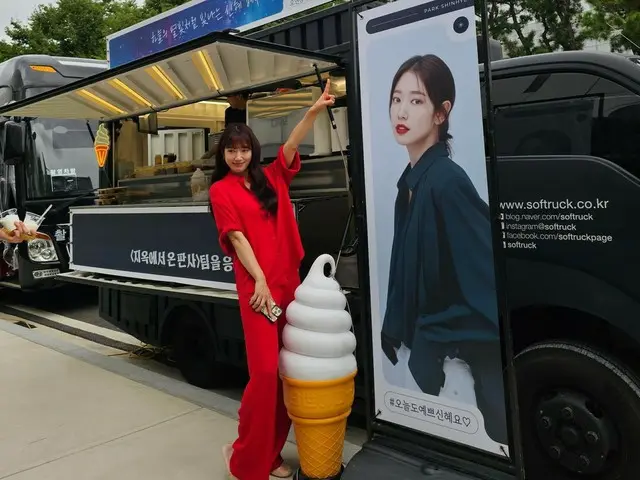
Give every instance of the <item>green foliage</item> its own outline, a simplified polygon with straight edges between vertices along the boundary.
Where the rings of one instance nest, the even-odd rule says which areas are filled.
[[[190,0],[146,0],[142,9],[144,12],[146,19],[151,17],[169,10],[181,5],[185,3]]]
[[[580,0],[490,0],[486,1],[490,35],[501,42],[508,56],[512,57],[563,50],[578,50],[582,49],[587,38],[581,27],[581,22],[583,14],[583,7]],[[476,10],[479,12],[484,2],[476,0]]]
[[[5,32],[9,40],[0,41],[0,62],[17,55],[33,53],[88,58],[106,59],[106,36],[135,24],[147,18],[182,4],[189,0],[147,0],[141,7],[133,0],[59,0],[51,5],[42,5],[36,8],[27,22],[12,22]]]
[[[586,32],[591,38],[602,39],[610,39],[612,50],[617,51],[631,50],[636,54],[640,54],[640,0],[587,0],[592,8],[584,14],[583,24]]]

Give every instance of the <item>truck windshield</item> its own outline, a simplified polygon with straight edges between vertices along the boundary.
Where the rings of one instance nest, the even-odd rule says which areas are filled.
[[[89,129],[95,133],[97,126],[97,122],[87,122],[83,120],[75,120],[36,118],[30,121],[33,156],[26,162],[27,176],[27,196],[31,199],[38,198],[75,196],[93,190],[99,186],[99,170],[94,153],[92,136]]]

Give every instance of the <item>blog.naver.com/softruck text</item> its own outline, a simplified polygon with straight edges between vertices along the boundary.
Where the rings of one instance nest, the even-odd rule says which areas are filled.
[[[613,242],[613,236],[608,233],[598,232],[597,223],[601,216],[605,214],[610,205],[610,200],[596,199],[573,200],[569,199],[555,200],[541,199],[529,201],[500,202],[500,220],[501,234],[504,248],[534,250],[540,248],[544,243],[557,241],[562,242],[582,242],[594,244],[607,244]]]

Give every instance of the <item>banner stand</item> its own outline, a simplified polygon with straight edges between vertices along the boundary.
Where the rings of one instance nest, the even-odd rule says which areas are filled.
[[[449,439],[380,418],[382,411],[376,400],[376,381],[375,364],[377,328],[363,329],[362,338],[358,339],[368,361],[364,367],[367,398],[367,431],[369,440],[347,466],[342,476],[342,480],[381,480],[393,477],[407,480],[429,478],[441,480],[461,480],[478,479],[507,480],[524,479],[512,345],[505,287],[505,261],[501,246],[498,206],[498,185],[491,92],[490,42],[485,1],[481,1],[481,31],[484,48],[484,93],[486,114],[486,155],[489,159],[486,178],[491,230],[490,239],[494,254],[495,288],[497,297],[502,365],[504,380],[506,424],[509,448],[502,459],[496,451],[492,454],[475,445],[467,445],[458,439]],[[371,266],[371,255],[367,250],[371,234],[371,188],[367,189],[367,164],[365,160],[367,139],[363,135],[361,144],[352,144],[352,155],[361,161],[354,162],[352,173],[357,223],[360,239],[359,272],[363,289],[372,299],[377,295],[370,274],[377,266]],[[362,43],[358,33],[366,7],[352,7],[352,78],[347,80],[347,87],[352,94],[348,109],[350,127],[355,138],[366,133],[365,118],[383,117],[364,108],[360,119],[360,106],[364,107],[366,102],[362,79],[371,73],[363,70],[359,55]],[[396,24],[389,29],[402,25],[410,15],[433,17],[465,9],[467,14],[473,9],[473,1],[462,0],[455,2],[439,0],[428,2],[401,0],[387,5],[371,7],[385,11],[385,20],[379,20],[378,25]],[[364,300],[362,318],[372,319],[372,303]],[[422,44],[425,51],[436,42],[425,40]],[[463,30],[470,26],[463,23],[453,27]],[[403,55],[403,48],[396,48],[397,55]],[[383,53],[377,48],[377,62]],[[377,92],[388,98],[388,91]],[[437,13],[427,14],[429,10]]]
[[[496,287],[498,306],[500,317],[502,348],[505,364],[505,382],[507,398],[507,411],[509,416],[507,424],[513,461],[513,468],[517,479],[525,479],[525,475],[517,389],[517,384],[514,360],[513,340],[506,285],[507,280],[506,269],[506,260],[502,246],[499,205],[499,181],[495,135],[495,126],[492,91],[491,41],[489,33],[487,0],[480,0],[481,33],[485,52],[483,61],[484,71],[484,90],[486,110],[486,145],[489,151],[485,153],[489,159],[488,182],[490,200],[489,204],[493,221],[492,230],[494,253],[494,267],[496,275]]]

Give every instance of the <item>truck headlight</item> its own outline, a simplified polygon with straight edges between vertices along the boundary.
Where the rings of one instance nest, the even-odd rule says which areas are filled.
[[[47,262],[58,261],[58,258],[53,241],[47,235],[47,239],[39,238],[29,241],[28,242],[28,252],[30,260],[36,262]]]

